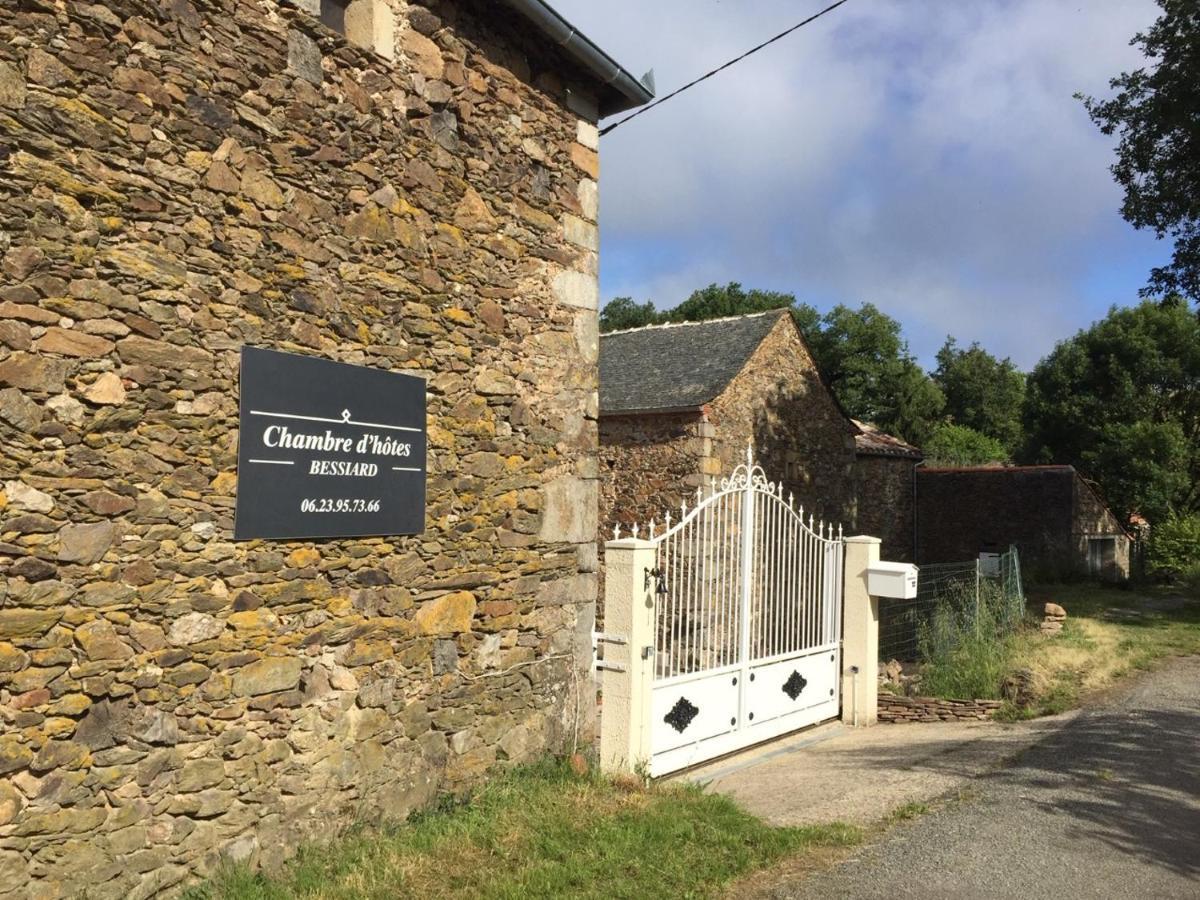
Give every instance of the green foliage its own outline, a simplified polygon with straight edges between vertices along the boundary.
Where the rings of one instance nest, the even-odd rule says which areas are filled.
[[[655,308],[652,302],[647,301],[643,304],[638,304],[629,297],[617,297],[605,305],[600,313],[599,326],[602,333],[657,324],[665,320]]]
[[[665,314],[664,321],[680,322],[684,321],[693,322],[763,312],[774,309],[795,307],[796,297],[789,293],[752,289],[747,291],[736,281],[723,286],[713,284],[693,292],[687,299]]]
[[[1112,308],[1106,318],[1060,344],[1034,368],[1028,379],[1025,418],[1028,441],[1025,453],[1027,461],[1074,464],[1102,486],[1107,499],[1120,518],[1136,511],[1157,523],[1174,510],[1184,513],[1200,511],[1200,321],[1179,298],[1156,303],[1147,300],[1132,308]]]
[[[939,388],[917,364],[901,335],[900,323],[866,302],[857,311],[841,304],[835,307],[808,329],[807,337],[821,372],[850,416],[876,424],[879,428],[920,445],[928,438],[942,411],[944,399]]]
[[[467,803],[449,805],[414,817],[404,825],[358,828],[325,845],[307,846],[279,875],[271,877],[233,867],[184,895],[191,900],[269,900],[304,897],[350,900],[354,898],[431,897],[505,900],[523,898],[699,897],[717,894],[730,879],[807,848],[855,845],[863,839],[860,829],[841,824],[792,828],[773,828],[743,811],[731,800],[693,785],[621,786],[594,774],[576,776],[562,763],[550,761],[493,778]]]
[[[1184,576],[1200,570],[1200,513],[1186,516],[1172,516],[1152,526],[1147,551],[1147,566],[1151,573],[1175,576]]]
[[[936,426],[923,447],[928,465],[968,466],[1008,462],[1009,455],[1004,445],[999,441],[966,426],[944,423]]]
[[[1153,269],[1145,293],[1160,294],[1175,292],[1200,301],[1200,139],[1200,5],[1194,0],[1158,0],[1163,13],[1147,32],[1138,33],[1131,42],[1141,48],[1149,64],[1110,80],[1116,94],[1109,100],[1082,98],[1092,119],[1106,135],[1118,134],[1117,159],[1110,170],[1125,192],[1121,215],[1135,227],[1152,229],[1159,239],[1169,235],[1175,240],[1174,255],[1169,265]]]
[[[975,343],[964,349],[959,348],[952,337],[948,337],[937,356],[938,365],[932,377],[945,396],[946,404],[945,411],[956,425],[965,427],[1000,442],[1009,454],[1018,449],[1022,436],[1021,417],[1025,391],[1025,377],[1009,359],[999,360]]]
[[[921,691],[932,696],[956,699],[997,699],[1012,656],[1012,642],[1006,616],[1007,601],[999,585],[985,581],[980,583],[977,600],[975,582],[971,580],[950,585],[940,599],[932,615],[920,630],[918,638],[919,651],[926,664],[922,668]]]

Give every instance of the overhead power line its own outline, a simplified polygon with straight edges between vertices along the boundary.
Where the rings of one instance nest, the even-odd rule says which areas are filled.
[[[660,105],[691,88],[787,36],[844,4],[848,0],[838,0],[829,6],[731,60],[634,112],[628,116],[600,130],[601,135],[607,134],[627,122]]]

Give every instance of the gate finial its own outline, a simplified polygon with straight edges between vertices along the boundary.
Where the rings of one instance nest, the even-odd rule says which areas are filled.
[[[618,523],[614,525],[613,536],[614,540],[620,540],[620,524]]]
[[[748,439],[746,451],[746,463],[748,473],[753,467],[754,462],[753,451],[753,444]]]
[[[656,520],[652,519],[649,525],[649,539],[653,540],[655,536],[656,524]]]

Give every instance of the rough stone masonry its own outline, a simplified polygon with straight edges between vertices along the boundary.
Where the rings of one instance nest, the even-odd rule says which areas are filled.
[[[533,30],[497,3],[382,0],[394,15],[394,58],[352,45],[307,12],[268,0],[0,0],[0,716],[0,896],[149,896],[173,890],[222,859],[279,861],[301,840],[355,819],[402,816],[441,789],[463,786],[492,766],[568,746],[593,724],[575,684],[588,665],[595,590],[597,395],[597,135],[585,96]],[[239,349],[247,343],[413,373],[427,378],[430,452],[426,532],[414,538],[295,543],[233,542]]]

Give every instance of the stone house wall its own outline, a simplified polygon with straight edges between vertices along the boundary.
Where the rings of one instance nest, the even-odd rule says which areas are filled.
[[[785,491],[794,492],[796,503],[820,518],[850,526],[854,515],[854,430],[820,379],[811,356],[790,317],[783,316],[720,395],[700,410],[669,413],[603,415],[600,422],[601,492],[601,537],[607,540],[617,522],[625,529],[635,521],[644,526],[653,518],[660,522],[669,510],[675,517],[684,498],[692,505],[696,487],[730,474],[745,458],[747,444],[754,445],[756,458],[772,481],[784,481]]]
[[[1003,552],[1009,545],[1017,544],[1024,570],[1067,560],[1073,566],[1076,556],[1069,537],[1073,498],[1072,473],[1068,469],[1056,467],[1029,467],[1021,469],[936,469],[923,467],[917,470],[917,564],[974,560],[980,552]]]
[[[714,427],[706,422],[701,411],[646,415],[606,415],[600,419],[600,540],[610,540],[618,524],[627,536],[635,523],[644,528],[652,519],[661,522],[668,511],[677,519],[682,501],[694,505],[696,488],[707,479],[714,466],[712,455]]]
[[[1128,573],[1129,543],[1110,512],[1070,466],[1035,466],[1000,469],[917,469],[917,563],[928,563],[972,560],[981,552],[1001,552],[1014,543],[1018,548],[1024,574],[1051,576],[1088,573],[1088,540],[1093,537],[1115,537],[1115,561],[1105,577],[1125,577]]]
[[[744,461],[747,443],[753,443],[756,457],[771,481],[783,481],[785,492],[817,518],[850,526],[854,513],[854,429],[821,379],[814,361],[790,315],[781,317],[730,385],[710,404],[709,419],[714,428],[714,454],[719,474],[726,475]]]
[[[1129,536],[1092,487],[1077,477],[1074,484],[1074,512],[1072,526],[1072,535],[1079,557],[1087,563],[1091,540],[1098,539],[1105,541],[1101,558],[1102,568],[1097,574],[1103,579],[1117,581],[1128,579],[1131,573],[1131,542]]]
[[[0,896],[149,896],[171,891],[224,858],[279,863],[298,842],[356,818],[401,817],[442,789],[465,786],[488,768],[584,740],[591,725],[588,697],[572,689],[588,666],[596,585],[597,463],[597,134],[585,90],[563,82],[564,67],[512,13],[483,2],[393,3],[395,52],[381,55],[349,43],[304,13],[268,0],[113,0],[102,5],[6,0],[0,22],[0,706]],[[413,538],[233,543],[239,349],[246,343],[418,374],[428,378],[429,471],[426,532]]]
[[[855,461],[856,498],[854,522],[854,532],[878,537],[882,540],[881,558],[896,561],[912,561],[914,552],[914,467],[917,460],[904,457],[860,454]]]

